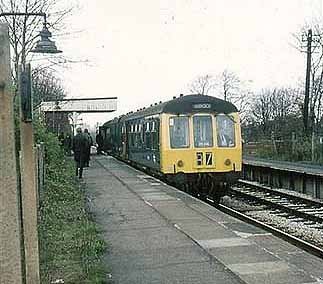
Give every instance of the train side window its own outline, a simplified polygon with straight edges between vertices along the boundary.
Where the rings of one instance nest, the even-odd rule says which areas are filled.
[[[234,123],[235,123],[233,119],[227,115],[223,114],[220,114],[216,116],[217,130],[217,139],[218,147],[235,147],[236,142],[235,139],[235,127]]]
[[[146,122],[146,127],[145,132],[150,132],[150,127],[149,122]]]
[[[203,115],[205,116],[194,116],[193,119],[194,139],[194,146],[198,148],[211,147],[213,147],[213,134],[212,128],[213,130],[212,124],[212,120],[211,116],[207,115],[208,116]]]
[[[132,132],[131,132],[127,135],[129,135],[129,145],[130,147],[134,147],[135,146],[134,143],[135,145],[134,140],[134,135],[136,135]]]
[[[158,150],[159,148],[159,120],[155,120],[157,121],[153,121],[152,128],[152,150]]]
[[[188,148],[189,146],[189,119],[187,116],[183,117],[171,117],[169,121],[170,142],[171,148]]]
[[[145,148],[147,149],[151,149],[151,139],[150,126],[149,122],[146,122],[145,125],[145,129],[144,140]]]

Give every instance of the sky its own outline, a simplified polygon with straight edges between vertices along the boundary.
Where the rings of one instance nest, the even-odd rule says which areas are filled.
[[[118,97],[118,110],[113,113],[105,114],[81,115],[89,124],[102,123],[124,113],[161,101],[165,101],[182,93],[189,94],[189,83],[199,76],[209,74],[214,76],[227,69],[235,73],[253,92],[268,87],[295,86],[305,77],[305,53],[301,53],[292,46],[295,41],[292,34],[298,33],[304,25],[319,21],[323,23],[323,0],[179,0],[113,0],[77,1],[79,8],[67,21],[72,30],[81,30],[57,43],[68,59],[88,61],[85,63],[77,63],[62,71],[61,76],[70,98],[108,97],[113,96]]]

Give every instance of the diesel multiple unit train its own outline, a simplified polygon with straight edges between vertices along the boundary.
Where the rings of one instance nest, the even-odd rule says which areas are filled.
[[[241,133],[239,116],[237,108],[229,102],[214,97],[203,95],[182,95],[177,98],[132,112],[107,122],[99,130],[104,138],[105,150],[117,157],[142,167],[191,193],[211,198],[216,201],[225,193],[226,188],[238,178],[241,171],[242,159]]]

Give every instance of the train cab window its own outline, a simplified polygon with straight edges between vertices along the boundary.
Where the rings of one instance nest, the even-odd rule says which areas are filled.
[[[205,116],[194,116],[193,119],[194,139],[194,146],[198,148],[211,147],[213,147],[213,133],[212,128],[213,130],[212,123],[212,117],[208,115],[207,116],[203,115]]]
[[[189,147],[189,118],[187,117],[171,117],[169,121],[170,142],[171,148],[185,148]]]
[[[235,129],[234,120],[228,115],[222,114],[220,114],[216,116],[217,128],[217,139],[218,147],[235,147]]]

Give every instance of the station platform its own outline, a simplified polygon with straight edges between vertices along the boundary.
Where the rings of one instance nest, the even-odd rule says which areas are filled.
[[[311,175],[323,177],[323,166],[311,164],[312,163],[291,162],[285,161],[273,160],[244,155],[243,158],[243,164],[247,165],[256,166],[266,167],[279,170],[295,172],[295,173]]]
[[[323,260],[309,254],[263,230],[227,215],[213,207],[121,162],[110,156],[92,156],[91,165],[84,173],[84,182],[89,201],[90,209],[101,227],[108,246],[105,262],[110,272],[107,283],[122,284],[135,284],[174,283],[192,284],[202,283],[231,284],[241,283],[256,284],[262,283],[297,284],[306,284],[323,283]]]

